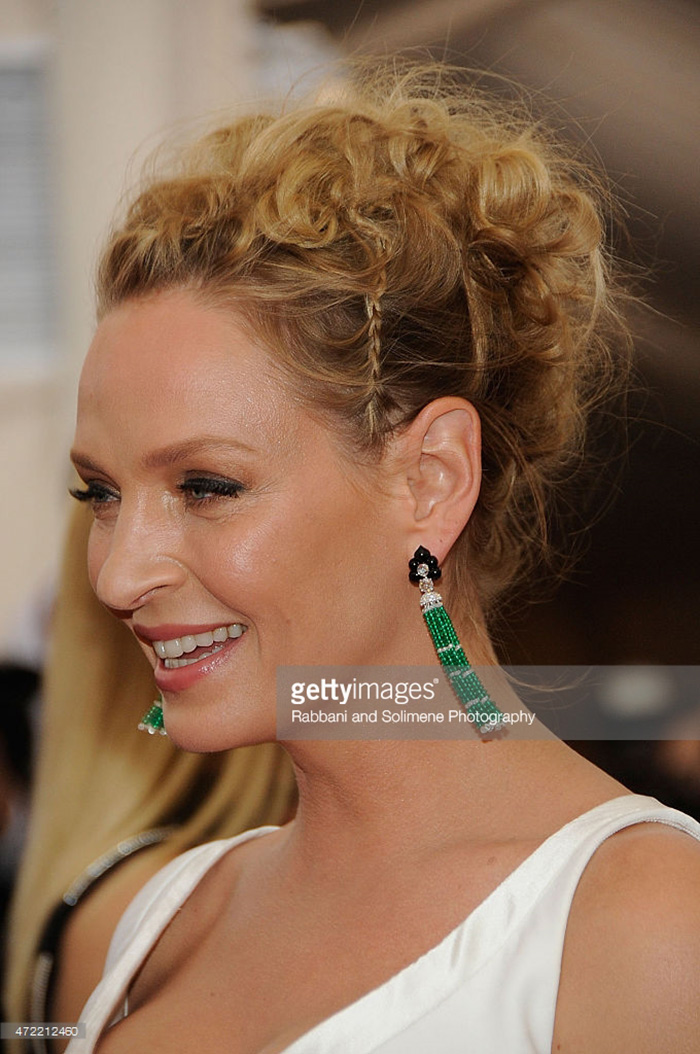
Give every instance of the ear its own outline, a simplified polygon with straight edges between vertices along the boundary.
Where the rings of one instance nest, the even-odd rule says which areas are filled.
[[[415,546],[424,545],[442,561],[470,518],[478,497],[481,481],[481,432],[479,415],[471,402],[455,397],[444,397],[429,403],[396,439],[398,455],[410,497],[411,529]]]

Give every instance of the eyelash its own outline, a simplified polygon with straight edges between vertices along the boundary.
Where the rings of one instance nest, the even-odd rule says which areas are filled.
[[[69,490],[70,495],[80,502],[88,502],[94,505],[99,504],[105,504],[109,501],[113,500],[117,500],[117,496],[105,486],[96,482],[92,481],[87,484],[85,489],[73,488]]]
[[[178,489],[186,498],[190,502],[201,507],[218,500],[237,497],[245,488],[241,483],[221,477],[193,477],[185,480],[178,484]],[[93,507],[106,505],[112,501],[118,500],[118,496],[107,487],[95,481],[90,481],[84,489],[73,488],[68,492],[78,501],[91,503]],[[196,498],[195,491],[207,492],[205,496]]]
[[[184,494],[188,500],[197,505],[202,506],[221,499],[235,498],[245,489],[243,485],[236,481],[220,477],[191,477],[178,484],[178,490]],[[198,498],[193,493],[198,490],[206,492],[207,496]]]

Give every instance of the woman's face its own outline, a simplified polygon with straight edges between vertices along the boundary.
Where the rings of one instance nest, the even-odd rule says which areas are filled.
[[[125,303],[107,315],[98,328],[82,373],[73,458],[95,512],[89,545],[89,574],[98,598],[130,626],[151,664],[166,701],[166,722],[171,739],[189,750],[216,750],[275,737],[276,666],[300,664],[372,664],[405,659],[405,627],[421,624],[419,608],[403,604],[407,555],[395,514],[405,507],[394,480],[379,467],[353,465],[334,433],[306,410],[264,350],[255,344],[231,312],[204,306],[189,293],[177,291]]]

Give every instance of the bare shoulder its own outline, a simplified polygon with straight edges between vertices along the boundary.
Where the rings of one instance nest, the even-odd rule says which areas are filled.
[[[121,916],[132,899],[146,883],[171,858],[172,853],[162,846],[156,846],[139,852],[108,874],[72,911],[63,933],[57,954],[54,993],[51,1011],[53,1020],[70,1022],[77,1021],[81,1010],[87,999],[100,980],[112,935]]]
[[[581,879],[573,901],[566,934],[552,1050],[558,1054],[619,1054],[632,1050],[637,1054],[694,1054],[700,1053],[700,1003],[697,986],[700,975],[700,842],[680,830],[657,823],[644,823],[625,829],[605,841],[591,859]]]

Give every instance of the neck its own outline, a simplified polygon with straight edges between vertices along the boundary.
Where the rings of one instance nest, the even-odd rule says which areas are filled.
[[[338,880],[349,870],[375,872],[379,869],[421,859],[458,840],[481,844],[513,840],[514,816],[522,817],[522,837],[528,838],[528,820],[523,811],[524,786],[533,785],[532,771],[558,779],[562,765],[570,764],[568,748],[557,741],[468,741],[307,742],[290,745],[299,787],[299,808],[287,842],[299,876],[309,876],[309,881]]]
[[[521,763],[524,749],[531,752],[539,744],[493,740],[485,743],[473,732],[473,738],[449,740],[295,740],[284,744],[295,766],[299,795],[298,813],[290,833],[290,845],[314,874],[326,868],[340,872],[351,860],[355,866],[376,861],[378,846],[384,861],[441,845],[453,830],[477,839],[493,836],[493,810],[512,806],[503,770]],[[490,666],[497,660],[484,630],[476,627],[459,633],[465,652],[473,666]],[[440,668],[427,632],[413,651],[413,662]]]

